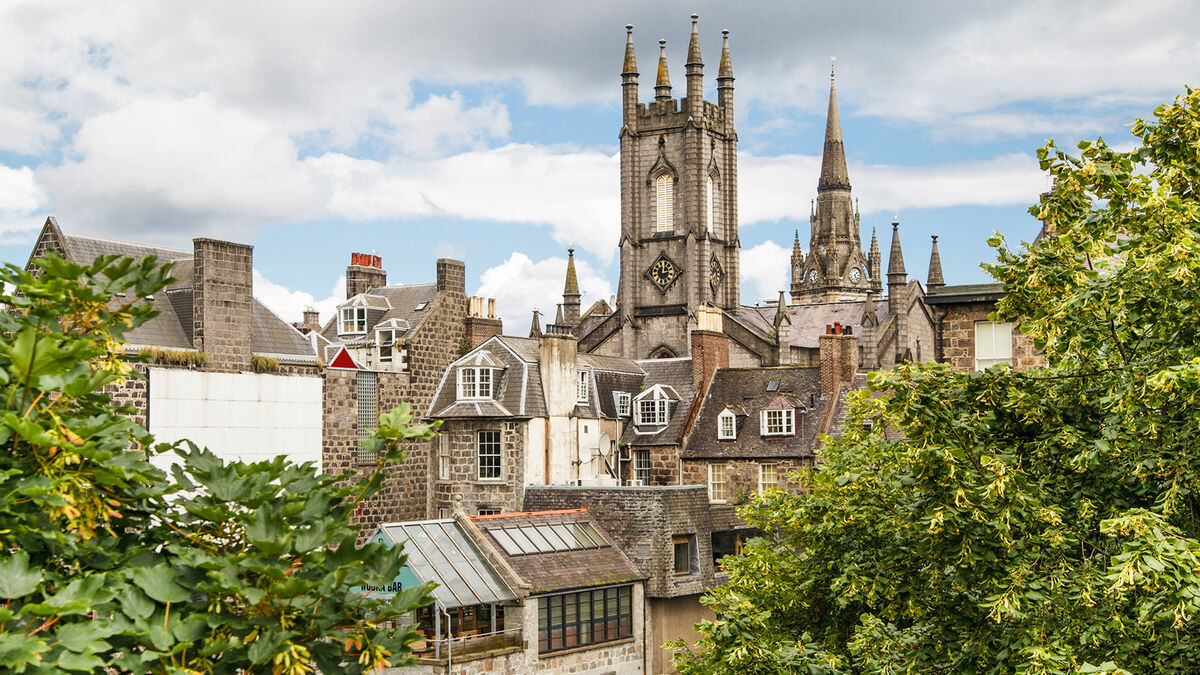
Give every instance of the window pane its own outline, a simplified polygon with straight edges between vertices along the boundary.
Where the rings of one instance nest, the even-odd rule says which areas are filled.
[[[664,173],[656,178],[656,232],[673,232],[673,177]]]
[[[494,539],[498,542],[508,555],[522,555],[522,550],[505,530],[501,528],[493,528],[488,530]]]
[[[518,529],[514,528],[507,528],[503,531],[507,533],[520,549],[522,554],[529,554],[538,552],[538,548]]]
[[[501,477],[501,452],[500,431],[483,431],[478,433],[478,478],[483,479],[497,479]]]
[[[540,553],[554,552],[556,548],[547,541],[545,537],[540,534],[537,528],[530,526],[522,526],[517,529],[527,536]]]

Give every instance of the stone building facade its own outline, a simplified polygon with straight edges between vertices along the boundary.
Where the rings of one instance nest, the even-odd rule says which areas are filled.
[[[936,357],[938,361],[950,364],[953,369],[959,371],[979,370],[998,363],[1007,363],[1017,370],[1024,370],[1044,365],[1044,359],[1035,347],[1031,338],[1021,333],[1018,326],[992,320],[990,316],[995,309],[996,302],[1005,295],[1001,284],[941,286],[928,296],[927,301],[933,312],[936,333],[935,340]]]

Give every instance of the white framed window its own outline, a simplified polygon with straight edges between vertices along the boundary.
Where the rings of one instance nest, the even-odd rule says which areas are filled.
[[[766,490],[778,488],[778,465],[774,463],[764,463],[759,465],[759,493],[765,492]]]
[[[717,422],[718,428],[717,436],[719,440],[732,440],[736,439],[736,415],[730,410],[725,408],[718,416]]]
[[[674,574],[679,575],[693,574],[699,572],[699,562],[697,542],[695,533],[686,535],[676,535],[672,536],[674,559]]]
[[[577,402],[582,403],[587,403],[589,399],[589,372],[585,370],[578,371],[577,398]]]
[[[452,518],[452,509],[445,507],[440,507],[438,512],[439,514],[439,519],[443,519],[443,520]]]
[[[450,459],[448,437],[443,433],[437,437],[437,472],[438,480],[450,480]]]
[[[339,308],[339,320],[338,335],[361,334],[367,333],[367,326],[366,307],[357,306]]]
[[[492,368],[481,368],[459,367],[457,375],[458,399],[469,399],[490,398],[492,394]]]
[[[407,351],[402,341],[403,330],[392,328],[376,330],[376,340],[379,356],[379,360],[382,364],[395,362],[406,368],[407,364]]]
[[[648,398],[638,402],[637,417],[636,425],[641,426],[663,426],[667,424],[667,405],[668,401],[665,399],[652,399]]]
[[[501,433],[497,431],[479,431],[477,445],[478,467],[478,479],[483,480],[496,480],[501,478]]]
[[[485,516],[498,515],[501,513],[501,509],[486,507],[479,507],[477,510],[477,514],[481,516]]]
[[[794,409],[782,409],[778,410],[765,410],[761,412],[762,435],[766,436],[777,435],[794,435]]]
[[[617,415],[622,417],[630,415],[631,411],[631,394],[627,392],[616,392],[616,405]]]
[[[706,179],[706,219],[707,231],[710,235],[714,232],[715,220],[715,204],[714,181],[711,176]]]
[[[673,232],[673,194],[674,176],[663,173],[656,178],[656,232]]]
[[[634,479],[638,481],[643,485],[650,485],[650,459],[649,450],[637,450],[633,452],[634,460]]]
[[[975,370],[982,370],[998,364],[1011,365],[1012,359],[1012,324],[992,321],[978,321],[974,323],[975,335]]]
[[[726,463],[710,463],[708,466],[708,489],[710,501],[716,503],[722,503],[726,502]]]

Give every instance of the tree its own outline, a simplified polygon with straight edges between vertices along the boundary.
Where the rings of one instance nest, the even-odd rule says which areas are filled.
[[[139,301],[167,285],[169,269],[150,258],[140,261],[104,256],[86,267],[52,257],[37,261],[37,276],[8,265],[0,274],[8,291],[0,296],[10,309],[0,315],[0,493],[0,668],[7,672],[241,673],[359,672],[410,662],[411,627],[394,629],[386,624],[431,601],[427,586],[410,589],[385,602],[353,593],[351,587],[391,582],[404,562],[402,554],[377,544],[355,547],[358,528],[349,522],[356,504],[380,488],[380,471],[359,483],[317,473],[311,464],[293,465],[281,458],[268,462],[227,464],[193,445],[158,444],[104,393],[104,388],[133,375],[120,341],[127,332],[155,314],[151,304]],[[388,459],[398,459],[400,441],[431,436],[428,425],[413,425],[407,405],[385,415],[369,444]],[[178,453],[171,480],[147,460],[155,452]]]
[[[828,441],[819,466],[804,477],[812,492],[803,495],[771,494],[743,512],[748,521],[768,533],[725,564],[731,580],[706,597],[718,618],[700,624],[702,638],[693,652],[678,643],[681,672],[930,673],[1195,672],[1200,666],[1200,493],[1200,99],[1192,89],[1131,126],[1140,146],[1124,153],[1099,140],[1079,143],[1077,156],[1048,143],[1037,156],[1057,182],[1032,210],[1052,235],[1014,250],[997,235],[998,263],[984,266],[1008,291],[995,314],[1033,337],[1046,358],[1046,368],[1018,373],[1000,366],[984,372],[954,373],[942,365],[910,364],[868,378],[876,394],[854,393],[844,438]],[[884,428],[899,432],[904,440],[885,438]]]

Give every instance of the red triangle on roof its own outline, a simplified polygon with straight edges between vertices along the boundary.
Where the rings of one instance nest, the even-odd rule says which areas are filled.
[[[353,369],[361,369],[351,356],[346,348],[342,345],[329,365],[330,368]]]

